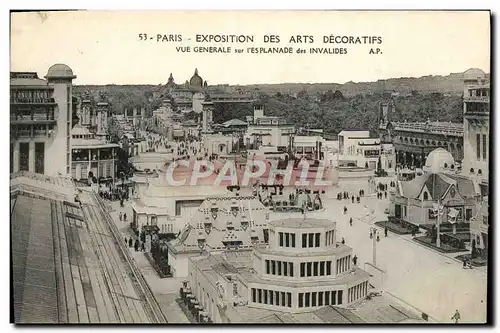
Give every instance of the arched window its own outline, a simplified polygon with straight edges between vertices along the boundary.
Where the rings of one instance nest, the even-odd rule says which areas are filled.
[[[424,200],[428,200],[428,193],[426,192],[424,192],[423,197]]]
[[[480,168],[478,171],[479,176],[480,175],[482,174],[482,170]]]
[[[470,173],[474,173],[474,168],[471,168],[470,171]]]
[[[444,163],[444,168],[448,168],[448,164],[446,163]]]
[[[449,167],[453,170],[455,168],[453,164]]]

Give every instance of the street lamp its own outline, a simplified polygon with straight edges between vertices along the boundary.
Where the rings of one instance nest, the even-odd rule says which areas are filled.
[[[380,241],[380,237],[379,237],[377,228],[373,227],[370,227],[370,239],[372,239],[373,249],[373,256],[372,263],[373,261],[373,266],[376,266],[376,244]]]

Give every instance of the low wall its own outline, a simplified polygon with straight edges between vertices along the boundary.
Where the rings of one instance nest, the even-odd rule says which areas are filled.
[[[369,283],[377,290],[381,290],[383,286],[386,279],[386,272],[375,266],[371,263],[365,261],[364,270],[367,271],[370,275]]]

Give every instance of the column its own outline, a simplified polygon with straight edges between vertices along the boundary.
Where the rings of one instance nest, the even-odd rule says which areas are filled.
[[[99,179],[99,177],[104,176],[102,175],[101,175],[99,171],[101,163],[100,158],[100,149],[97,149],[97,159],[98,163],[97,172],[96,178]],[[105,173],[105,167],[104,163],[102,167],[103,173]]]
[[[92,158],[91,153],[91,149],[88,149],[88,163],[87,174],[85,176],[86,179],[88,179],[88,174],[91,170],[91,162]]]
[[[13,171],[14,173],[19,171],[19,148],[19,141],[15,141],[13,146],[14,151],[13,152]]]
[[[35,144],[33,140],[30,140],[29,143],[29,157],[28,159],[29,171],[34,173],[35,171],[35,147],[34,149]]]

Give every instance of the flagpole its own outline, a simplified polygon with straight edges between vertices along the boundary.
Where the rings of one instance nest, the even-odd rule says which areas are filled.
[[[439,249],[440,247],[440,232],[441,214],[441,198],[438,198],[438,204],[437,215],[438,213],[437,220],[437,232],[436,245]]]

